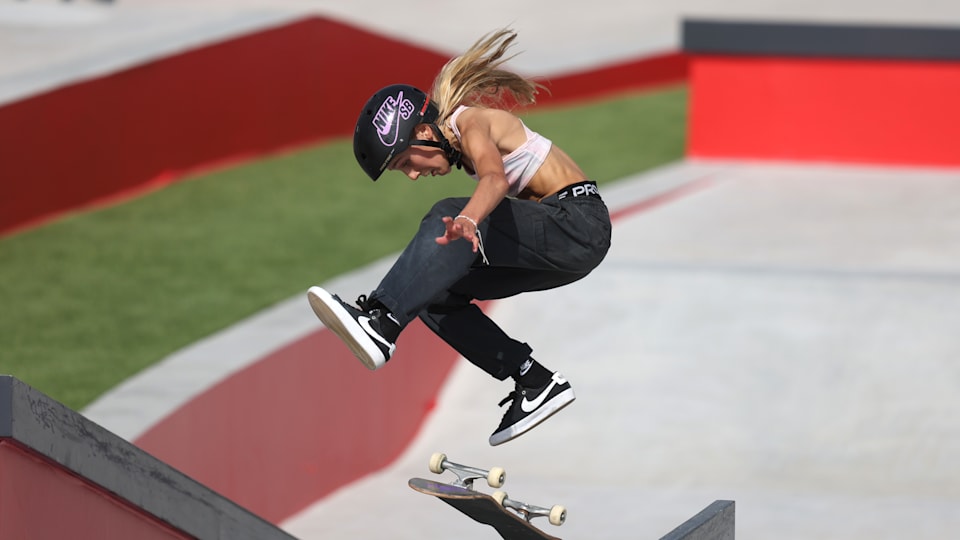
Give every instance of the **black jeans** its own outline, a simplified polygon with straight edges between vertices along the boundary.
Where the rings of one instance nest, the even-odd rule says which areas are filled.
[[[508,336],[474,304],[473,300],[499,299],[525,292],[555,288],[583,278],[603,260],[610,246],[611,226],[608,209],[598,196],[560,197],[553,195],[538,202],[505,198],[479,226],[489,265],[484,264],[467,241],[459,240],[443,247],[434,239],[444,234],[443,216],[455,217],[470,199],[452,198],[439,201],[423,219],[417,233],[370,297],[384,304],[404,326],[417,316],[433,331],[468,360],[501,381],[513,374],[533,351],[529,346]]]

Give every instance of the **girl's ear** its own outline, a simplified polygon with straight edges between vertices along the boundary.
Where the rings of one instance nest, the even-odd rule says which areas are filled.
[[[414,135],[416,139],[421,140],[437,140],[435,134],[429,124],[421,123],[416,126],[414,131]]]

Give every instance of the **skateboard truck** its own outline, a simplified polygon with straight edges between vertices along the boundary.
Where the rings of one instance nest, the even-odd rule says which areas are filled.
[[[533,517],[547,517],[550,524],[557,526],[562,525],[565,521],[567,512],[565,507],[561,505],[555,505],[550,508],[540,507],[509,499],[507,493],[500,491],[492,493],[492,498],[505,508],[509,508],[513,510],[529,523]]]
[[[448,461],[444,453],[436,453],[431,456],[429,463],[429,470],[438,475],[448,470],[456,474],[456,482],[445,483],[419,478],[412,478],[407,482],[411,488],[419,492],[436,497],[476,521],[493,527],[505,540],[560,540],[541,530],[531,523],[533,517],[547,517],[552,525],[558,526],[564,523],[567,513],[566,508],[558,504],[550,508],[538,507],[510,499],[504,491],[497,491],[491,495],[473,489],[473,481],[485,477],[489,487],[500,488],[505,483],[505,470],[496,466],[489,471]]]
[[[505,482],[505,470],[500,467],[492,467],[489,471],[452,462],[447,460],[447,456],[442,453],[436,453],[431,456],[429,463],[429,470],[436,474],[441,474],[447,470],[451,471],[457,476],[457,480],[451,484],[473,490],[473,480],[484,478],[489,486],[493,488],[501,488]]]

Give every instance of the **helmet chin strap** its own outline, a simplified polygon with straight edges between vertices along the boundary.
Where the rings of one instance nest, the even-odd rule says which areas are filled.
[[[426,146],[440,148],[443,152],[450,165],[460,169],[462,168],[462,153],[454,148],[446,137],[442,133],[440,129],[434,124],[428,124],[435,134],[439,141],[415,139],[409,143],[412,145]]]

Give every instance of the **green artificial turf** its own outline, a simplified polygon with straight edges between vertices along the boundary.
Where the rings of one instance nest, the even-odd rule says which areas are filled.
[[[469,196],[474,182],[461,173],[411,182],[398,173],[388,173],[375,184],[365,177],[355,162],[349,142],[343,140],[197,177],[116,206],[71,216],[0,240],[0,373],[13,375],[71,407],[81,408],[112,386],[175,351],[283,299],[306,292],[307,287],[402,249],[431,203],[444,196]],[[585,105],[537,110],[524,115],[526,122],[566,150],[591,177],[602,183],[682,158],[685,135],[686,87],[622,96]]]

